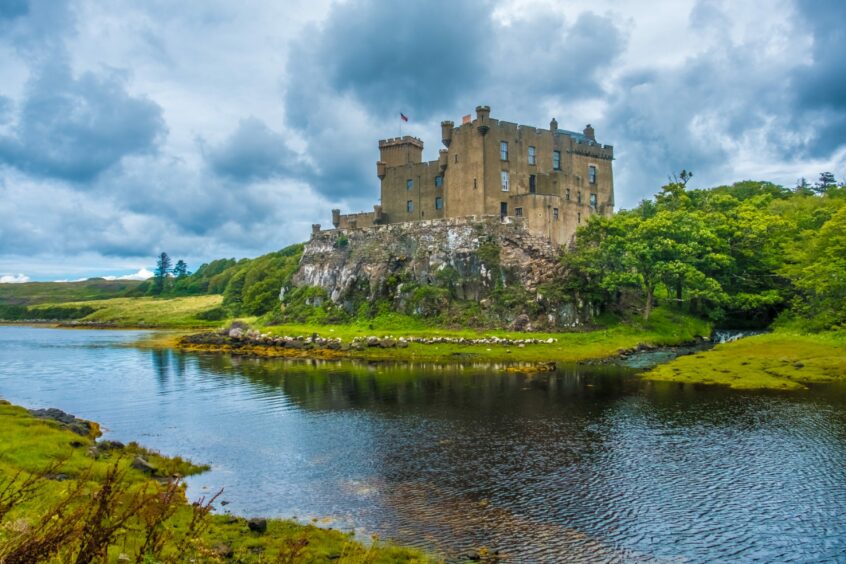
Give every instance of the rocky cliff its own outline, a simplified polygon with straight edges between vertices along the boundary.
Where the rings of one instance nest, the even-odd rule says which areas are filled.
[[[299,269],[293,279],[294,288],[321,288],[332,302],[353,314],[364,303],[389,302],[395,310],[420,315],[439,315],[452,303],[469,303],[511,325],[558,326],[577,326],[588,319],[588,313],[575,297],[556,295],[554,282],[560,273],[560,251],[545,240],[531,235],[518,218],[479,217],[475,218],[443,219],[377,226],[365,229],[333,230],[317,232],[305,246]]]

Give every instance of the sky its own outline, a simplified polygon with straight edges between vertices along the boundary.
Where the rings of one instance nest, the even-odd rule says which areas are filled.
[[[308,239],[312,223],[331,224],[330,210],[365,211],[378,201],[377,140],[398,135],[401,112],[410,117],[402,132],[425,140],[424,159],[437,159],[442,119],[458,121],[480,104],[491,105],[493,118],[545,127],[554,116],[562,128],[579,130],[591,122],[601,143],[615,145],[615,202],[624,209],[655,193],[673,172],[693,170],[693,187],[709,187],[745,179],[768,180],[792,187],[801,176],[813,181],[822,170],[846,176],[846,3],[839,0],[589,0],[431,0],[427,1],[323,0],[76,0],[0,0],[0,283],[34,280],[74,280],[92,276],[145,277],[162,251],[195,267],[220,257],[252,257]]]

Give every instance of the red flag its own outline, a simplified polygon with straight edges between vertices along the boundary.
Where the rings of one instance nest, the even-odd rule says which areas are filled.
[[[405,122],[408,122],[408,117],[402,113],[400,113],[400,115],[401,119]]]

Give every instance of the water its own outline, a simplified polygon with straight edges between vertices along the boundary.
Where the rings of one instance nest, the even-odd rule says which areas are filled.
[[[225,487],[226,509],[238,514],[295,517],[415,545],[451,558],[482,546],[500,550],[512,561],[591,560],[646,561],[846,561],[846,386],[829,386],[802,393],[746,393],[715,388],[643,383],[623,366],[570,367],[548,374],[520,375],[492,367],[402,367],[254,360],[141,349],[131,346],[140,332],[70,330],[0,327],[0,396],[28,407],[56,407],[105,425],[108,439],[136,440],[152,448],[213,465],[212,471],[190,479],[189,495],[196,497]]]

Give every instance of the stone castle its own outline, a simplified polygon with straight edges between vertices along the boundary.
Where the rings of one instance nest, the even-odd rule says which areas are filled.
[[[492,119],[489,106],[478,106],[475,120],[467,115],[459,127],[451,121],[441,122],[442,141],[446,148],[440,150],[438,160],[422,162],[423,140],[409,136],[379,140],[380,157],[376,167],[381,184],[381,202],[370,212],[341,215],[340,210],[332,210],[332,223],[336,229],[353,229],[431,219],[496,216],[521,224],[532,234],[557,245],[569,243],[579,225],[594,213],[609,216],[613,213],[614,201],[612,165],[614,147],[596,142],[594,129],[589,125],[581,133],[560,129],[553,117],[548,130]]]

